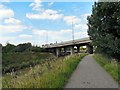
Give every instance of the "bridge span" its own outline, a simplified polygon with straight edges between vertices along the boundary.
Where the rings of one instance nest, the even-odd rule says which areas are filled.
[[[89,37],[85,38],[83,38],[69,41],[59,43],[55,43],[53,45],[52,43],[50,44],[42,45],[42,48],[46,49],[46,51],[50,52],[55,53],[56,56],[59,56],[60,52],[68,53],[67,52],[69,51],[71,55],[75,53],[75,49],[74,48],[76,45],[77,49],[77,53],[81,52],[80,51],[80,46],[86,46],[87,50],[87,52],[91,54],[92,52],[93,54],[93,46],[89,43],[91,43],[91,39],[90,41]]]

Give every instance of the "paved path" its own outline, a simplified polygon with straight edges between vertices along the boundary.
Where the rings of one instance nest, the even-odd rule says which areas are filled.
[[[76,69],[69,80],[66,86],[64,87],[67,88],[118,88],[118,85],[106,71],[98,64],[97,63],[92,57],[92,55],[87,55],[89,56],[84,57],[82,61],[81,61]]]

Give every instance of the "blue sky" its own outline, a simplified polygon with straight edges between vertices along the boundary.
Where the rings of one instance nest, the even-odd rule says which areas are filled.
[[[0,43],[2,43],[4,45],[8,42],[16,45],[20,43],[23,43],[30,42],[35,45],[40,45],[48,43],[52,43],[65,41],[72,40],[72,23],[73,21],[73,26],[75,39],[84,38],[84,37],[88,37],[87,32],[87,16],[91,14],[93,2],[44,2],[41,0],[35,0],[32,2],[4,2],[0,3]],[[47,39],[48,36],[48,41]]]

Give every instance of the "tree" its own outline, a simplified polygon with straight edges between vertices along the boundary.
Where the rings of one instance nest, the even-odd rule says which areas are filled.
[[[7,52],[12,52],[12,51],[16,46],[12,44],[8,43],[7,42],[6,46],[2,47],[2,52],[9,53]]]
[[[20,44],[15,47],[17,48],[14,48],[14,51],[17,52],[23,52],[29,48],[32,47],[31,43],[22,43],[24,44]]]
[[[92,43],[96,48],[97,46],[96,51],[96,52],[103,53],[104,53],[115,58],[120,59],[120,2],[97,2],[97,3],[95,2],[92,8],[92,12],[91,16],[88,16],[88,28],[89,26],[88,32],[88,36],[89,34],[91,41],[92,39]]]

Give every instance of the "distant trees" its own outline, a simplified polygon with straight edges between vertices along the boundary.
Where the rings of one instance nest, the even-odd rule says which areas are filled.
[[[97,3],[95,2],[94,6],[93,4],[92,12],[91,16],[88,16],[88,24],[89,30],[88,28],[88,33],[93,44],[96,48],[96,52],[103,53],[104,53],[115,58],[120,59],[120,2],[97,2]]]
[[[15,47],[17,48],[14,48],[14,51],[17,52],[23,52],[27,49],[32,46],[31,43],[23,43],[25,44],[20,44]]]
[[[30,49],[30,51],[35,52],[42,52],[43,50],[41,47],[37,46],[32,46]]]
[[[2,46],[1,44],[2,48],[2,52],[4,53],[15,52],[40,52],[44,50],[40,47],[38,46],[32,46],[32,44],[30,43],[26,43],[20,44],[16,46],[12,44],[8,43],[7,42],[6,46]]]
[[[16,46],[15,45],[8,43],[7,42],[6,46],[5,46],[2,48],[2,52],[6,52],[4,53],[11,52]]]

